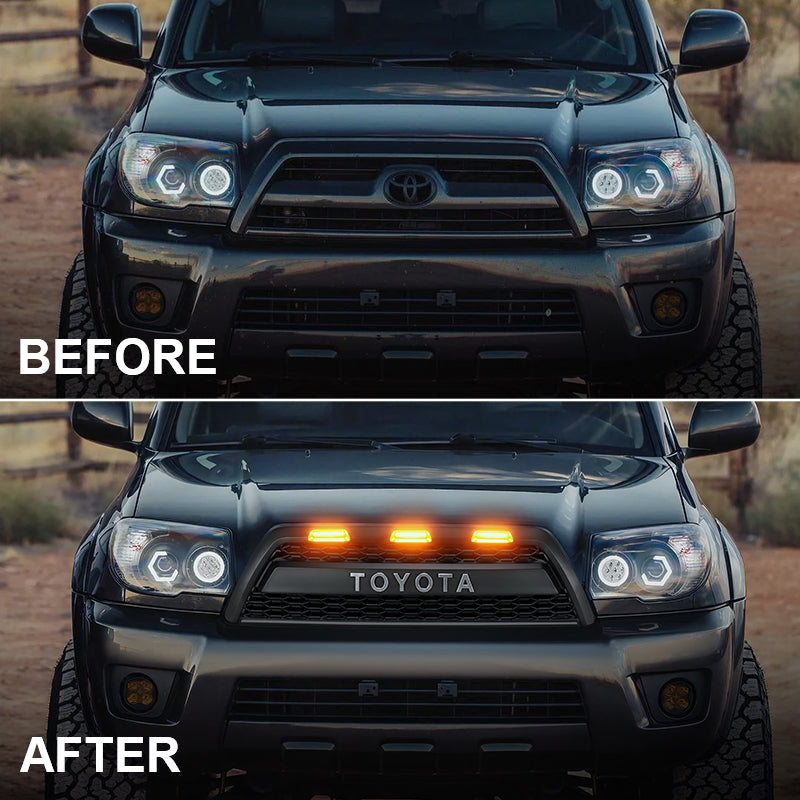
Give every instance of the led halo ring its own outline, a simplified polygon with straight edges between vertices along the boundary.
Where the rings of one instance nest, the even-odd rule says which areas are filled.
[[[160,574],[157,570],[157,562],[162,558],[176,558],[173,554],[166,550],[157,550],[148,561],[148,569],[154,580],[158,582],[171,583],[177,578],[179,573],[177,568],[173,567],[172,572],[168,575]]]
[[[210,162],[201,167],[198,174],[198,183],[199,187],[204,194],[214,198],[220,197],[226,194],[231,188],[233,181],[232,173],[227,166],[219,162]]]
[[[186,183],[183,179],[178,187],[170,186],[165,183],[168,173],[180,171],[180,167],[173,163],[168,163],[161,166],[155,181],[164,195],[176,197],[181,195],[186,190]]]
[[[661,554],[652,556],[651,560],[660,563],[664,569],[663,573],[660,578],[650,578],[644,570],[641,577],[641,582],[648,587],[664,587],[673,575],[673,570],[666,556]]]
[[[616,199],[622,194],[624,186],[624,181],[623,176],[619,170],[607,166],[596,171],[592,177],[591,184],[592,190],[597,197],[604,201],[611,201]]]
[[[226,566],[225,560],[221,554],[212,549],[203,549],[192,556],[191,564],[192,574],[200,583],[208,585],[219,582],[225,574]],[[216,572],[208,572],[209,567],[212,570],[216,569]],[[202,564],[205,564],[205,573]]]
[[[597,573],[599,582],[610,589],[614,589],[618,588],[626,583],[630,577],[631,570],[627,560],[621,554],[613,553],[603,557],[599,562],[597,566]]]

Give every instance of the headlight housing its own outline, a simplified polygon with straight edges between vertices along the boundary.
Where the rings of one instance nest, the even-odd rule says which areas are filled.
[[[636,598],[645,602],[677,599],[691,594],[707,580],[711,564],[711,543],[706,525],[685,524],[596,535],[592,540],[590,590],[593,599]]]
[[[638,213],[664,212],[676,209],[691,200],[697,192],[702,178],[702,159],[697,145],[693,139],[678,138],[595,148],[587,151],[584,193],[584,200],[587,211],[632,211]]]
[[[122,583],[138,592],[156,595],[175,596],[184,592],[215,595],[226,595],[231,587],[230,550],[230,534],[225,530],[145,519],[126,518],[117,522],[112,531],[110,539],[111,568]]]
[[[141,133],[134,133],[124,138],[119,157],[119,170],[121,179],[128,192],[139,202],[165,207],[181,209],[190,206],[200,206],[230,208],[235,204],[238,193],[236,151],[234,145],[193,139]]]

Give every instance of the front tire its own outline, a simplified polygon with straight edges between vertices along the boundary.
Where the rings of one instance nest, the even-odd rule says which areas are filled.
[[[146,372],[140,375],[132,376],[122,373],[113,362],[106,362],[95,375],[56,375],[56,396],[60,398],[101,398],[124,397],[128,398],[153,397],[156,390],[155,378]],[[85,341],[90,338],[101,338],[91,307],[85,270],[84,253],[79,252],[66,278],[62,299],[59,328],[59,339],[79,339]],[[81,370],[85,372],[85,358],[82,353],[80,361]]]
[[[688,368],[668,374],[664,382],[664,396],[668,398],[759,398],[763,395],[760,334],[757,305],[752,283],[746,268],[739,255],[735,253],[733,261],[731,290],[727,307],[725,323],[719,340],[713,351],[700,363]]]
[[[750,646],[745,643],[740,688],[733,720],[727,737],[719,749],[705,760],[682,766],[674,772],[673,800],[773,800],[773,771],[771,727],[766,686],[762,671]]]
[[[106,761],[103,773],[95,772],[94,746],[81,745],[78,749],[81,757],[66,759],[65,772],[45,773],[45,800],[131,800],[150,800],[146,778],[140,774],[120,774]],[[51,756],[56,752],[56,737],[85,737],[91,735],[83,711],[78,687],[73,643],[70,639],[56,667],[52,684],[48,717],[47,748]]]

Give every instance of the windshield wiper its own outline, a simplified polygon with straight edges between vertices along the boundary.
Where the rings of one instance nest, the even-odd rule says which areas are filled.
[[[381,59],[372,55],[311,53],[307,54],[286,52],[253,51],[240,56],[230,56],[217,59],[199,59],[194,65],[218,66],[244,64],[250,66],[294,65],[336,65],[377,66],[383,63]]]
[[[534,452],[580,452],[584,449],[579,445],[559,443],[555,438],[508,439],[482,436],[469,433],[457,433],[447,439],[392,441],[384,443],[391,447],[416,449],[489,450],[508,450]]]
[[[409,64],[442,63],[457,67],[466,66],[490,66],[540,68],[556,68],[579,69],[578,65],[566,62],[558,61],[547,55],[537,55],[519,56],[469,51],[455,50],[447,55],[386,57],[385,60],[391,63]]]

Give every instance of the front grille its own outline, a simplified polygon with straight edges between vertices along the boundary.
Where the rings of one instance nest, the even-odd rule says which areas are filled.
[[[528,159],[505,159],[450,157],[431,158],[427,157],[413,157],[399,158],[388,156],[310,156],[289,158],[278,169],[272,179],[271,184],[283,181],[373,182],[387,169],[408,164],[429,166],[437,171],[445,181],[455,183],[478,183],[493,184],[516,183],[542,183],[545,179],[536,163]]]
[[[382,332],[387,331],[579,331],[582,324],[572,292],[555,290],[443,290],[405,289],[369,290],[265,288],[242,291],[234,322],[234,328],[240,330],[358,330]]]
[[[397,209],[391,207],[359,208],[344,206],[322,207],[293,205],[260,205],[250,219],[250,231],[302,232],[309,231],[332,233],[346,231],[354,233],[381,234],[425,233],[432,234],[517,234],[550,233],[566,236],[571,235],[566,217],[560,208],[486,208],[452,209],[443,208]]]
[[[553,724],[586,722],[586,713],[577,682],[564,680],[467,680],[449,681],[392,679],[368,681],[353,679],[250,679],[237,681],[231,709],[231,719],[254,721],[309,720],[324,722],[446,723],[450,721],[461,723]]]
[[[538,236],[573,238],[572,227],[546,176],[535,160],[524,158],[505,158],[391,155],[306,155],[289,157],[275,170],[248,222],[247,232],[253,234],[335,235],[339,234],[384,235]],[[438,195],[427,205],[405,207],[395,205],[384,196],[385,183],[394,168],[401,171],[405,168],[423,168],[439,187]]]
[[[315,549],[302,542],[283,544],[274,551],[267,566],[286,562],[317,564],[322,561],[345,561],[365,564],[396,563],[474,564],[495,563],[538,563],[546,570],[558,589],[557,595],[491,596],[420,596],[272,594],[260,591],[256,582],[241,611],[241,622],[278,621],[334,622],[476,623],[550,623],[573,624],[578,620],[573,602],[549,564],[546,554],[537,548],[528,546],[485,549],[444,545],[413,552],[385,548],[379,545],[351,546],[335,550]]]

